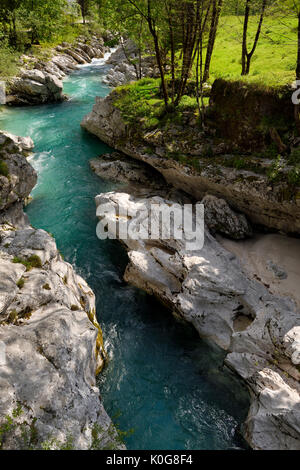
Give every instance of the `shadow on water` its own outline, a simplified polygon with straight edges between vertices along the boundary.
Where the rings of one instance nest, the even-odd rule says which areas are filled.
[[[102,326],[110,359],[108,366],[98,381],[105,407],[112,417],[119,414],[117,421],[122,430],[134,429],[133,433],[125,438],[128,449],[226,449],[244,446],[236,431],[247,415],[249,398],[241,383],[228,370],[223,368],[223,353],[201,341],[192,327],[179,323],[157,302],[142,292],[125,284],[122,279],[127,262],[127,255],[118,242],[98,240],[96,236],[96,221],[94,198],[98,193],[112,190],[117,186],[103,181],[93,174],[88,165],[88,159],[111,150],[97,139],[80,129],[81,118],[91,109],[96,95],[105,96],[110,90],[100,82],[105,70],[102,65],[78,69],[65,83],[65,91],[71,97],[70,101],[61,104],[8,110],[0,115],[0,127],[19,135],[30,135],[36,143],[36,152],[31,161],[38,172],[39,180],[33,192],[33,201],[26,210],[33,225],[47,230],[55,236],[59,248],[65,257],[90,284],[96,295],[99,320]]]

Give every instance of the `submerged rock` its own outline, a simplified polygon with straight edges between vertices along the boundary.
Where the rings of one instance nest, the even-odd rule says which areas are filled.
[[[299,384],[300,374],[297,364],[300,353],[300,313],[293,302],[286,298],[275,297],[260,283],[247,277],[243,271],[236,257],[226,251],[206,230],[203,250],[188,251],[184,240],[165,239],[151,240],[147,216],[151,205],[164,203],[169,205],[173,202],[158,197],[146,198],[137,198],[124,193],[108,193],[97,196],[96,201],[97,206],[108,203],[119,210],[127,211],[132,230],[127,239],[122,240],[128,250],[129,263],[125,275],[125,280],[155,296],[171,309],[177,317],[193,324],[201,336],[215,343],[229,352],[225,362],[244,379],[251,393],[252,403],[244,429],[244,435],[251,446],[256,449],[300,449],[300,389]],[[136,237],[135,227],[140,227],[140,223],[148,237]],[[113,211],[105,217],[118,225],[117,212]]]

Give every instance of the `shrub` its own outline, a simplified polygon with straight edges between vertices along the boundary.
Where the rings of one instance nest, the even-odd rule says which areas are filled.
[[[139,123],[144,129],[156,127],[164,110],[163,100],[159,96],[160,91],[159,80],[147,78],[126,86],[117,88],[115,93],[116,99],[114,104],[121,112],[124,121],[130,124],[135,124]]]
[[[34,268],[41,268],[42,266],[42,262],[39,256],[37,255],[31,255],[29,258],[25,259],[17,257],[14,257],[13,259],[13,263],[19,264],[23,264],[26,268],[26,271],[29,271]]]
[[[291,170],[290,171],[288,174],[288,181],[291,185],[295,185],[296,186],[300,185],[300,165],[297,165],[296,167]]]
[[[17,283],[18,288],[21,289],[24,287],[25,281],[23,277],[22,278],[21,277]]]
[[[5,161],[1,160],[0,161],[0,175],[7,177],[8,177],[9,173],[8,167]]]

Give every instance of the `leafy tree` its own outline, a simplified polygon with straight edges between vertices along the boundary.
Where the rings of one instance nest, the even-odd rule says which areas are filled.
[[[211,22],[212,33],[210,43],[210,52],[207,62],[207,73],[209,69],[211,56],[214,45],[222,0],[184,0],[180,1],[173,0],[106,0],[105,4],[106,8],[104,16],[113,17],[113,21],[124,34],[129,36],[136,42],[141,42],[141,37],[145,49],[147,43],[152,43],[161,80],[161,85],[166,109],[171,110],[178,105],[184,94],[201,43],[201,55],[203,47],[203,38],[207,30],[209,16],[214,9],[211,8],[214,2],[216,13]],[[167,68],[170,64],[171,77],[169,77]],[[147,34],[140,32],[146,30]],[[136,25],[131,27],[132,23]]]
[[[8,31],[9,42],[11,46],[16,46],[17,40],[17,27],[16,29],[17,15],[18,11],[22,3],[22,0],[1,0],[0,7],[0,21],[4,26],[4,32],[7,33]]]
[[[80,7],[81,13],[83,20],[84,25],[86,21],[86,19],[87,15],[88,16],[90,9],[90,0],[77,0],[77,4],[78,3]]]
[[[67,4],[66,0],[26,0],[22,2],[22,10],[21,12],[23,25],[31,31],[31,44],[37,44],[42,40],[49,40],[59,26],[61,26],[65,19],[64,14]]]

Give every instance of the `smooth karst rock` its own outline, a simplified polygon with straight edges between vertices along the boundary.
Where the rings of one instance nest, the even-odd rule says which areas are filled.
[[[149,77],[158,77],[158,72],[155,59],[152,55],[139,57],[138,49],[132,40],[127,40],[117,48],[115,52],[112,53],[107,63],[112,66],[103,80],[104,83],[112,87],[115,87],[126,84],[132,81],[136,81],[140,78]]]
[[[173,202],[157,197],[136,198],[126,193],[108,193],[97,196],[96,205],[109,204],[117,209],[107,213],[104,220],[112,222],[108,229],[125,220],[117,218],[118,210],[128,214],[127,218],[131,227],[128,238],[122,240],[128,251],[129,263],[125,275],[125,280],[155,296],[168,306],[175,316],[193,324],[200,335],[228,351],[226,363],[244,379],[251,393],[252,403],[243,432],[251,447],[258,449],[300,449],[300,404],[299,385],[300,373],[296,364],[299,360],[300,348],[300,313],[290,299],[273,296],[264,285],[257,281],[249,279],[242,269],[236,257],[227,251],[205,230],[204,248],[189,252],[185,240],[152,239],[149,231],[148,216],[152,204],[166,204],[170,206]],[[148,236],[139,237],[137,234],[141,227]],[[187,233],[185,239],[189,239],[191,234]]]
[[[65,445],[68,439],[72,441],[72,446],[76,449],[88,449],[92,444],[92,432],[97,427],[100,440],[104,446],[114,444],[115,430],[100,401],[99,392],[95,382],[96,370],[100,371],[105,361],[105,353],[102,340],[102,334],[95,315],[95,296],[84,280],[74,272],[73,268],[61,258],[53,238],[42,230],[36,230],[29,227],[19,230],[9,225],[1,224],[0,232],[0,341],[5,351],[5,363],[0,366],[0,423],[4,424],[5,416],[13,416],[19,408],[21,415],[16,418],[15,429],[1,436],[3,448],[23,448],[30,444],[36,448],[49,444],[53,448]],[[22,429],[27,433],[30,441],[30,430],[35,429],[35,440],[27,444],[22,435]]]
[[[20,78],[15,78],[11,85],[11,91],[14,96],[14,104],[35,104],[62,101],[63,99],[63,83],[54,75],[37,70],[30,70],[23,73]]]
[[[4,81],[0,81],[0,105],[2,105],[6,104],[6,85]]]
[[[37,180],[37,176],[35,171],[27,160],[25,155],[33,149],[33,141],[29,138],[20,138],[5,132],[0,131],[0,211],[9,207],[15,203],[28,197],[31,191],[35,185]]]
[[[50,56],[48,60],[41,60],[36,57],[23,55],[20,59],[23,65],[21,73],[9,82],[9,95],[6,102],[10,105],[31,105],[58,102],[62,101],[66,98],[63,92],[63,85],[62,81],[67,75],[71,73],[80,65],[90,63],[93,58],[104,57],[104,53],[105,49],[102,38],[93,37],[89,40],[89,44],[85,44],[86,38],[80,37],[72,44],[64,43],[51,51]]]
[[[238,240],[246,238],[252,235],[252,230],[246,218],[243,214],[237,214],[231,209],[225,200],[210,195],[206,195],[201,202],[205,208],[205,221],[211,232],[212,233],[220,233],[230,238]]]
[[[97,158],[90,160],[90,165],[92,169],[98,176],[111,181],[130,184],[130,186],[148,187],[154,187],[158,190],[166,187],[165,183],[160,174],[147,165],[136,161],[118,152],[114,152],[110,154],[104,154]]]
[[[32,228],[23,211],[23,204],[36,182],[36,173],[24,156],[34,147],[31,138],[22,138],[0,131],[0,372],[0,449],[115,449],[124,448],[110,419],[104,409],[96,382],[96,374],[102,370],[106,360],[101,330],[96,317],[94,293],[87,284],[61,256],[51,235],[44,231]]]

